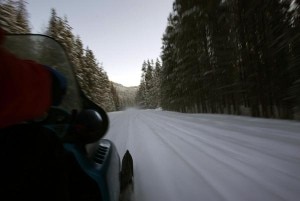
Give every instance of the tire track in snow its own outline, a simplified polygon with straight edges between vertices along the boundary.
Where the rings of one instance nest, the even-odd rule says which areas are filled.
[[[300,155],[298,154],[300,145],[300,135],[294,136],[293,138],[289,138],[289,140],[279,139],[274,140],[273,138],[268,138],[264,135],[269,133],[267,132],[253,135],[253,131],[249,132],[248,126],[244,127],[227,124],[226,128],[222,127],[222,128],[215,127],[215,124],[208,126],[204,124],[199,124],[184,121],[171,118],[162,118],[158,115],[152,112],[151,115],[154,114],[156,119],[160,119],[164,122],[169,122],[174,125],[174,124],[178,125],[179,123],[186,129],[192,130],[190,133],[203,133],[210,134],[210,137],[218,138],[222,141],[226,141],[235,145],[240,145],[240,147],[246,147],[251,150],[255,150],[259,153],[263,153],[267,154],[272,157],[276,158],[280,158],[282,160],[287,160],[289,161],[294,160],[294,162],[300,162]],[[255,144],[255,146],[250,146],[250,142],[254,141],[257,143],[258,138],[261,142],[266,142],[270,143],[274,147],[274,143],[280,143],[281,149],[286,148],[290,150],[293,149],[293,153],[296,153],[292,156],[290,155],[282,155],[282,150],[281,150],[276,147],[276,150],[269,150],[265,148],[265,144],[258,145],[260,144]],[[192,134],[193,137],[197,138],[199,135]],[[283,145],[287,145],[284,148]],[[177,126],[174,127],[177,129]],[[257,130],[253,129],[254,130],[257,132]],[[280,150],[280,152],[276,151]],[[300,131],[300,125],[299,128]]]
[[[280,132],[286,127],[277,120],[279,130],[270,129],[271,121],[267,124],[268,128],[260,128],[264,125],[256,119],[253,120],[255,126],[244,125],[244,119],[234,118],[225,118],[223,122],[220,115],[215,116],[211,115],[205,116],[205,120],[188,115],[166,112],[140,111],[133,111],[129,113],[125,112],[115,126],[121,123],[122,127],[114,131],[124,131],[126,136],[123,143],[133,151],[137,184],[136,200],[150,201],[155,200],[228,200],[232,201],[247,200],[289,200],[293,201],[298,199],[300,190],[299,172],[300,166],[299,153],[299,134],[292,131],[297,130],[297,125],[286,123],[292,126],[285,132],[286,136]],[[151,181],[145,181],[149,176]],[[266,132],[270,132],[265,135],[259,136]]]
[[[153,134],[163,142],[163,144],[168,146],[176,156],[180,158],[180,160],[184,161],[185,164],[197,175],[203,180],[206,185],[207,186],[201,186],[198,188],[207,188],[206,192],[207,194],[207,191],[211,191],[210,196],[203,200],[211,200],[215,201],[220,200],[226,200],[216,189],[214,183],[215,182],[210,181],[210,179],[205,175],[199,172],[199,167],[197,166],[198,167],[195,166],[187,160],[186,159],[185,155],[182,154],[175,145],[169,142],[169,140],[164,137],[162,137],[161,132],[158,132],[157,130],[147,123],[144,122],[146,121],[141,121],[148,129],[152,131],[151,133]],[[195,199],[197,200],[200,198],[198,197]],[[144,118],[145,118],[144,114],[143,117]],[[158,128],[160,127],[155,127]]]
[[[299,147],[294,151],[295,157],[286,156],[286,155],[281,156],[277,153],[264,149],[258,149],[258,145],[254,146],[249,144],[249,140],[245,139],[241,140],[237,139],[239,133],[235,132],[228,133],[225,129],[221,132],[224,134],[220,134],[220,130],[209,127],[205,125],[198,125],[197,129],[188,127],[184,127],[184,129],[178,127],[178,122],[170,123],[165,120],[163,127],[167,126],[171,127],[167,133],[174,133],[176,136],[181,137],[181,140],[186,141],[189,139],[187,136],[192,140],[188,141],[197,146],[197,144],[193,142],[196,140],[200,143],[205,143],[210,146],[214,149],[219,150],[221,153],[226,152],[227,156],[231,156],[239,160],[247,165],[252,165],[249,162],[245,163],[245,161],[241,158],[248,157],[248,160],[254,160],[249,158],[250,156],[249,152],[255,152],[255,155],[261,155],[261,157],[254,159],[256,160],[261,160],[262,164],[266,159],[271,160],[279,160],[291,162],[298,163],[300,168],[300,156],[296,153],[300,153],[300,149]],[[300,175],[290,174],[290,172],[282,170],[277,166],[270,164],[265,164],[266,166],[290,177],[300,179]],[[173,130],[181,131],[180,132],[185,134],[184,138]],[[231,136],[235,133],[235,137]],[[161,126],[159,123],[156,125]],[[175,127],[174,123],[177,123]],[[233,148],[239,148],[234,150]],[[261,158],[267,158],[263,160]],[[216,132],[211,132],[214,130]],[[205,135],[202,134],[205,133]],[[211,142],[214,141],[214,143]]]
[[[245,170],[247,170],[248,174],[246,174],[242,171],[230,163],[230,161],[223,160],[216,154],[212,154],[207,150],[200,147],[192,141],[190,141],[173,131],[178,127],[174,126],[171,126],[164,121],[164,126],[154,121],[151,122],[157,125],[155,127],[159,127],[167,133],[171,137],[163,137],[163,135],[159,135],[163,141],[170,145],[171,143],[169,142],[171,138],[174,138],[174,135],[187,144],[193,146],[194,149],[200,152],[205,154],[209,159],[214,160],[212,163],[220,165],[220,162],[226,168],[232,172],[237,173],[241,176],[238,177],[243,177],[244,182],[253,183],[250,185],[254,186],[259,185],[265,189],[264,192],[268,192],[267,194],[273,197],[272,200],[282,200],[283,198],[278,193],[271,190],[270,189],[268,185],[262,185],[262,180],[256,177],[255,171],[251,169],[245,164],[239,164],[239,167],[241,167]],[[209,184],[214,187],[216,192],[223,191],[221,193],[224,199],[222,200],[231,200],[232,198],[231,196],[217,180],[212,176],[210,169],[202,170],[211,174],[207,174],[206,179]],[[199,141],[200,142],[207,147],[208,146],[211,148],[209,149],[214,151],[214,149],[221,151],[218,147],[208,143]],[[190,164],[186,159],[185,162],[189,163],[192,168],[196,170],[200,167],[195,168],[194,166]],[[190,134],[184,130],[180,129],[181,132],[185,134]],[[256,197],[250,198],[249,197],[244,199],[252,200],[257,198]],[[247,190],[241,188],[240,191],[247,192]],[[186,158],[188,156],[181,155],[182,158]],[[180,154],[180,152],[176,151],[177,154]],[[225,199],[226,193],[228,197]],[[176,149],[175,146],[173,146],[174,150]],[[269,185],[273,185],[270,182]],[[150,118],[149,121],[153,120]],[[244,161],[239,161],[242,163]],[[237,188],[241,186],[236,186]],[[274,185],[273,187],[271,189],[274,189]],[[157,133],[154,134],[158,135]]]
[[[204,138],[196,139],[197,143],[193,140],[187,140],[186,135],[192,134],[184,129],[179,129],[177,125],[175,126],[166,122],[162,125],[161,123],[154,121],[151,117],[146,121],[152,121],[152,123],[164,130],[165,135],[169,135],[169,137],[165,137],[165,141],[172,139],[175,137],[188,144],[187,146],[193,146],[194,149],[206,154],[210,158],[216,161],[215,164],[221,163],[223,165],[231,171],[240,175],[239,177],[245,177],[244,182],[251,184],[251,186],[257,186],[264,189],[262,192],[266,194],[265,196],[273,197],[272,200],[285,200],[281,195],[285,195],[286,197],[290,197],[288,192],[288,188],[283,189],[273,184],[275,182],[271,176],[268,177],[262,173],[260,178],[257,176],[258,170],[267,173],[266,168],[262,169],[254,165],[250,162],[245,161],[240,158],[233,158],[229,159],[228,156],[231,156],[233,152],[231,152],[227,149],[221,148],[217,145],[212,143]],[[217,182],[217,189],[224,189]],[[294,179],[295,175],[288,175],[290,179]],[[178,132],[173,131],[178,130],[185,135],[179,135]],[[246,198],[251,200],[256,198]],[[200,142],[203,146],[199,146]],[[241,186],[236,186],[237,189]],[[282,188],[286,187],[281,185]],[[215,181],[212,178],[211,181]],[[225,195],[228,192],[224,192]],[[229,200],[233,198],[228,198]],[[234,165],[238,165],[237,167]],[[244,189],[240,189],[241,191]],[[245,194],[246,192],[244,188]],[[229,197],[232,195],[228,195]]]

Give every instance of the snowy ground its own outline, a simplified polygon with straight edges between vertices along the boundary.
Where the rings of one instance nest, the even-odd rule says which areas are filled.
[[[255,118],[225,115],[193,114],[183,114],[179,113],[149,110],[132,110],[110,113],[111,125],[109,132],[106,137],[114,141],[122,157],[127,149],[131,152],[134,160],[135,184],[135,201],[142,201],[220,201],[284,201],[300,201],[300,123],[291,121],[270,120]]]

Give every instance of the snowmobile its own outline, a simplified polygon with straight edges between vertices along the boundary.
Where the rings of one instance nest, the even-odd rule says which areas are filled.
[[[66,94],[61,104],[56,107],[52,107],[43,117],[0,130],[0,154],[1,158],[0,176],[1,188],[0,192],[1,200],[35,200],[98,201],[109,201],[130,200],[133,192],[133,166],[132,157],[128,151],[121,161],[117,148],[113,142],[103,138],[109,127],[109,118],[104,109],[92,101],[80,87],[81,73],[76,73],[62,45],[54,39],[45,35],[26,34],[18,35],[6,35],[4,47],[21,58],[29,59],[56,69],[64,75],[67,80],[68,85]],[[122,166],[122,162],[127,165]]]

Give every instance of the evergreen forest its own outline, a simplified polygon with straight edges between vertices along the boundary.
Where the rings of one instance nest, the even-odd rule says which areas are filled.
[[[300,119],[300,0],[174,0],[172,11],[169,15],[162,41],[160,58],[145,59],[141,66],[141,80],[134,100],[128,100],[130,106],[137,105],[141,108],[151,109],[160,108],[164,110],[191,113],[210,113],[244,115],[258,117],[288,119]],[[110,81],[101,64],[97,60],[92,50],[84,46],[79,36],[74,34],[67,18],[58,16],[55,9],[51,9],[48,26],[45,34],[50,36],[62,43],[70,57],[78,79],[87,96],[103,107],[108,111],[120,110],[126,107],[126,101],[120,99],[115,84]],[[26,1],[0,0],[0,26],[9,33],[31,33],[26,6]]]
[[[96,103],[104,108],[107,112],[118,110],[121,108],[119,97],[113,82],[110,81],[101,64],[97,60],[92,50],[83,46],[83,43],[79,36],[73,34],[71,25],[69,23],[67,17],[63,17],[58,16],[55,9],[52,9],[50,13],[50,18],[44,34],[53,38],[62,44],[72,63],[78,80],[81,87],[87,96]],[[31,33],[31,30],[29,20],[29,15],[26,9],[26,1],[22,0],[15,1],[9,0],[0,0],[0,26],[8,33]]]
[[[194,113],[219,113],[245,115],[270,118],[300,119],[300,45],[299,41],[300,19],[300,0],[209,0],[174,0],[173,8],[168,18],[168,23],[162,38],[161,67],[159,71],[153,70],[154,65],[146,61],[142,66],[142,76],[138,100],[145,107],[152,107],[157,105],[157,97],[160,97],[160,107],[165,110]],[[150,81],[154,76],[158,76],[159,91],[157,86]]]

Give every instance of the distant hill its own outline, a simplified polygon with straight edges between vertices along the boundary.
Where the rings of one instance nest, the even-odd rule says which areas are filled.
[[[136,105],[135,102],[135,98],[137,91],[139,87],[137,86],[128,87],[124,86],[123,85],[118,83],[112,82],[114,87],[116,88],[117,94],[118,94],[121,108],[132,107],[134,107]]]

